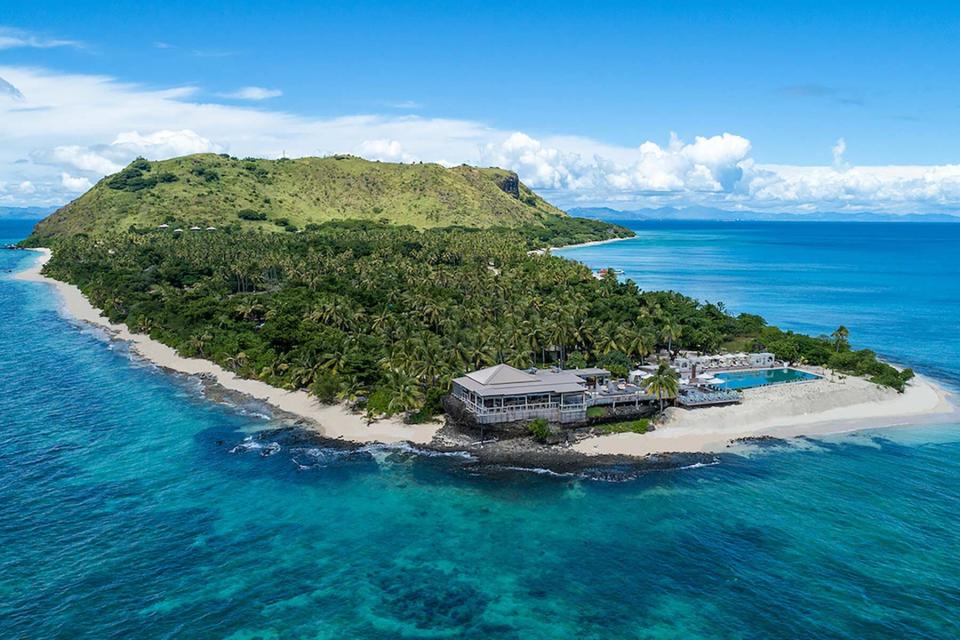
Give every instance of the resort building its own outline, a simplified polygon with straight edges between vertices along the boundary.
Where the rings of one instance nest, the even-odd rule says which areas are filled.
[[[775,366],[775,358],[773,354],[768,352],[752,353],[738,353],[703,355],[698,355],[693,352],[681,352],[673,361],[672,366],[678,371],[682,373],[688,372],[695,368],[698,371],[755,368],[769,368]]]
[[[638,409],[655,399],[641,387],[621,381],[612,381],[610,372],[599,367],[564,370],[549,370],[531,369],[523,372],[504,363],[469,373],[453,380],[451,396],[471,418],[481,425],[526,421],[541,418],[557,423],[575,423],[587,421],[587,407],[602,405],[614,410],[627,410]]]
[[[505,363],[472,372],[452,381],[452,396],[463,403],[464,407],[480,425],[544,418],[552,422],[568,423],[586,420],[586,397],[587,385],[584,379],[566,371],[521,371]]]

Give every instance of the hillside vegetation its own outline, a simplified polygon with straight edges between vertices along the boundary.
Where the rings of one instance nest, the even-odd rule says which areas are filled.
[[[477,168],[464,165],[449,169],[437,164],[402,164],[374,162],[351,156],[271,160],[234,158],[226,155],[200,154],[160,161],[138,159],[120,172],[102,179],[95,187],[39,224],[34,234],[37,240],[81,234],[97,235],[134,229],[146,230],[165,224],[175,227],[230,227],[271,232],[296,231],[332,220],[352,219],[413,226],[419,229],[455,226],[478,228],[498,227],[563,230],[572,242],[633,234],[626,230],[605,223],[571,218],[535,194],[512,172],[495,168]]]

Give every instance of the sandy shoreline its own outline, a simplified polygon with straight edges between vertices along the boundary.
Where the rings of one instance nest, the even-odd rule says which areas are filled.
[[[363,443],[377,442],[386,443],[411,442],[417,444],[430,443],[441,424],[436,423],[408,425],[395,418],[377,420],[369,425],[362,415],[352,412],[344,405],[324,405],[304,391],[289,391],[277,388],[260,381],[241,378],[212,362],[202,359],[181,357],[173,348],[153,340],[146,335],[132,332],[126,325],[110,323],[84,296],[76,286],[58,281],[41,274],[42,267],[51,257],[50,249],[34,249],[42,254],[31,267],[14,275],[14,279],[47,283],[54,286],[61,299],[61,309],[68,317],[101,327],[109,331],[115,338],[129,342],[137,354],[163,368],[191,375],[203,375],[211,378],[224,388],[244,394],[304,419],[315,427],[325,437]]]
[[[947,392],[925,377],[917,376],[902,395],[861,378],[829,376],[817,381],[744,390],[744,403],[735,406],[693,409],[669,408],[664,421],[655,431],[645,434],[627,433],[589,437],[567,450],[590,456],[621,456],[638,457],[666,453],[706,453],[726,450],[732,440],[747,437],[770,436],[782,438],[836,434],[865,429],[960,420],[958,409],[949,401]],[[43,276],[40,271],[52,254],[48,249],[36,249],[42,256],[29,268],[12,276],[16,279],[52,284],[60,296],[62,312],[68,317],[102,327],[118,339],[129,342],[135,353],[161,367],[185,374],[206,376],[226,389],[252,397],[305,420],[324,437],[363,443],[368,442],[430,444],[443,424],[407,425],[397,418],[383,418],[368,425],[363,416],[342,405],[324,405],[304,391],[286,391],[256,380],[244,379],[208,360],[181,357],[175,350],[144,335],[131,332],[126,325],[110,323],[75,286]]]
[[[814,382],[787,384],[744,390],[744,403],[738,405],[695,409],[670,408],[663,423],[654,431],[643,435],[630,433],[594,437],[579,442],[573,449],[588,455],[613,454],[636,456],[668,452],[718,452],[727,449],[730,441],[740,438],[766,436],[782,438],[831,435],[866,429],[934,423],[960,420],[960,413],[948,399],[949,393],[923,376],[914,377],[903,394],[856,377],[828,377]]]
[[[549,247],[542,249],[537,249],[529,251],[529,255],[542,255],[548,252],[553,253],[554,251],[579,248],[605,244],[628,240],[634,239],[635,235],[630,237],[614,238],[603,240],[598,240],[558,247]]]

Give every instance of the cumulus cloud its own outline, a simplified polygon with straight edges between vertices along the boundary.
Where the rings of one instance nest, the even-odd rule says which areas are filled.
[[[105,175],[117,172],[122,168],[122,164],[117,163],[94,150],[76,145],[66,145],[55,147],[49,155],[51,161],[61,166],[67,166],[78,170]],[[36,157],[43,158],[42,154]]]
[[[71,192],[83,192],[91,188],[92,184],[90,180],[84,177],[76,177],[72,176],[68,173],[65,172],[61,174],[61,182],[64,189]]]
[[[244,100],[259,101],[282,96],[283,92],[278,89],[272,89],[255,86],[245,86],[233,92],[218,94],[222,97],[233,99]]]
[[[45,161],[100,176],[115,173],[137,156],[141,156],[159,160],[184,155],[207,152],[219,152],[222,148],[189,129],[176,131],[162,130],[145,135],[136,131],[122,132],[109,144],[86,147],[77,145],[68,145],[55,147],[50,154],[36,153],[33,158],[41,162]]]
[[[373,160],[378,160],[388,162],[413,162],[418,161],[416,157],[404,151],[402,144],[398,140],[379,139],[377,140],[368,140],[361,143],[358,148],[359,153],[362,157]]]
[[[591,165],[580,158],[579,154],[567,153],[548,146],[522,132],[514,132],[502,141],[487,143],[484,147],[481,156],[482,163],[509,168],[518,172],[529,185],[535,188],[558,189],[576,189],[592,183]]]
[[[150,89],[102,76],[56,73],[36,68],[0,67],[0,77],[23,93],[21,100],[0,100],[0,182],[5,182],[0,201],[13,204],[61,204],[106,174],[115,172],[138,155],[154,159],[207,151],[274,158],[350,153],[385,161],[493,164],[517,171],[523,180],[561,206],[607,205],[625,208],[700,204],[725,208],[791,211],[837,210],[914,211],[957,211],[960,198],[960,165],[853,167],[845,159],[846,141],[841,138],[833,148],[833,164],[822,166],[759,164],[751,156],[751,140],[728,131],[683,140],[675,135],[630,146],[613,145],[578,136],[547,135],[534,137],[527,132],[499,130],[474,121],[401,115],[356,115],[328,118],[313,118],[248,106],[203,103],[195,86]],[[28,181],[36,190],[28,195],[16,186]]]
[[[502,142],[486,144],[482,160],[517,170],[523,179],[536,188],[596,194],[659,193],[702,191],[718,192],[732,189],[743,173],[739,165],[747,156],[751,145],[745,138],[727,133],[710,137],[698,137],[688,145],[672,134],[668,145],[663,147],[652,141],[645,142],[634,149],[620,149],[615,154],[604,155],[601,147],[590,157],[546,144],[522,133],[514,133]]]
[[[221,150],[220,146],[213,143],[208,139],[189,129],[184,129],[176,131],[166,130],[157,131],[151,134],[143,135],[136,131],[120,133],[112,143],[111,147],[154,157],[171,157],[196,153],[217,152]]]
[[[933,211],[956,212],[956,203],[960,197],[960,165],[923,166],[851,167],[839,170],[833,167],[802,167],[779,165],[757,168],[745,183],[746,195],[744,201],[756,208],[799,210],[835,210],[839,209],[901,212],[920,211]]]

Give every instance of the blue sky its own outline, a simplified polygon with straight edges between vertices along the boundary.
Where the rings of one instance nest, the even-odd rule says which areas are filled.
[[[9,117],[51,105],[51,86],[74,87],[85,100],[50,111],[51,118],[117,108],[121,113],[76,124],[75,131],[43,132],[35,115],[20,128],[39,127],[36,137],[20,132],[14,154],[0,160],[0,204],[62,201],[136,150],[160,155],[207,147],[256,155],[351,152],[383,159],[506,164],[561,204],[608,204],[626,207],[703,204],[736,208],[801,210],[850,209],[952,211],[960,186],[955,164],[960,143],[960,48],[954,43],[960,20],[960,3],[567,3],[422,3],[202,2],[129,3],[13,1],[0,16],[0,111],[5,93]],[[106,162],[67,162],[66,147],[105,158]],[[236,131],[200,113],[212,105],[223,120],[235,120]],[[83,79],[100,78],[101,95]],[[154,110],[157,91],[171,94]],[[273,127],[258,137],[250,134],[255,126]],[[32,193],[15,193],[27,181]]]

